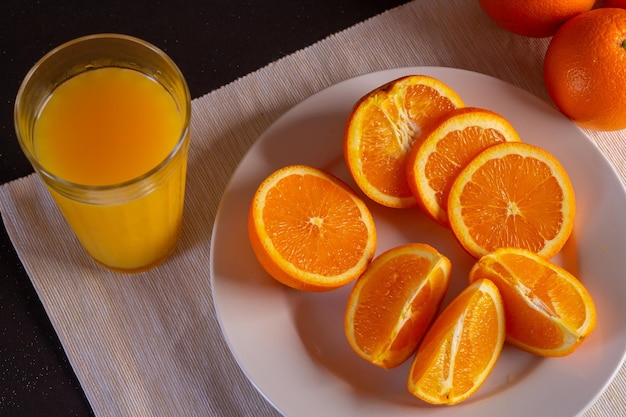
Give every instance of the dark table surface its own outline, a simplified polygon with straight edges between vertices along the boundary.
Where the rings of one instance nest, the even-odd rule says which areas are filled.
[[[32,173],[32,169],[19,149],[13,128],[13,104],[19,84],[31,66],[49,50],[68,40],[91,33],[114,32],[137,36],[157,45],[173,58],[185,75],[194,99],[267,64],[367,18],[406,2],[402,0],[272,0],[268,1],[214,0],[180,2],[174,1],[124,1],[90,2],[69,0],[51,1],[30,1],[2,0],[0,8],[0,184]],[[0,416],[88,416],[93,414],[52,326],[2,224],[0,228]]]

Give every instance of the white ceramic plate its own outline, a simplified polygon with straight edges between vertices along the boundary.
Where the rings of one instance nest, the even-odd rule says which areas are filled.
[[[451,68],[419,67],[388,70],[350,79],[319,92],[288,111],[261,136],[241,162],[225,191],[216,219],[212,237],[211,270],[214,301],[225,337],[240,366],[259,391],[283,414],[290,417],[412,416],[580,416],[601,393],[618,371],[626,353],[626,218],[623,213],[626,202],[626,192],[614,170],[592,142],[581,130],[544,102],[517,87],[484,75]],[[568,171],[575,188],[578,210],[573,237],[555,260],[581,279],[595,300],[598,311],[598,325],[591,337],[573,354],[564,358],[543,359],[506,346],[491,375],[475,395],[463,403],[450,407],[430,406],[409,394],[405,386],[410,361],[388,372],[362,361],[349,347],[343,332],[343,317],[346,300],[352,284],[329,293],[305,293],[289,289],[275,282],[259,267],[248,242],[246,219],[250,201],[256,188],[267,175],[285,165],[303,163],[329,170],[354,186],[343,161],[342,136],[346,118],[356,100],[370,90],[400,76],[412,73],[435,76],[455,89],[469,106],[483,107],[500,113],[512,123],[524,141],[540,146],[554,154]],[[386,209],[369,202],[377,226],[378,238],[377,252],[410,241],[429,243],[453,260],[452,282],[445,304],[464,287],[472,260],[457,244],[449,231],[437,225],[416,209],[402,210]]]

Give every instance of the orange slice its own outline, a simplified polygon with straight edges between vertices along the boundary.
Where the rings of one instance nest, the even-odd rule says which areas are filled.
[[[529,251],[521,249],[503,248],[481,258],[470,271],[470,282],[487,278],[493,281],[501,293],[505,308],[507,341],[517,347],[540,356],[563,356],[571,353],[588,337],[595,327],[596,321],[596,312],[593,300],[581,282],[563,268]]]
[[[364,271],[375,253],[376,233],[373,219],[366,205],[351,188],[338,178],[325,171],[305,165],[291,165],[275,171],[260,184],[254,196],[249,210],[248,227],[250,241],[255,254],[262,267],[275,279],[293,288],[310,291],[321,291],[334,289],[354,280]]]
[[[454,110],[448,113],[427,132],[423,133],[423,140],[419,146],[414,146],[409,153],[406,161],[408,184],[420,207],[431,217],[442,225],[448,225],[447,210],[447,200],[452,183],[462,169],[481,151],[494,144],[509,141],[522,141],[513,127],[503,116],[486,109],[468,107]]]
[[[463,106],[462,100],[450,87],[437,79],[421,75],[411,75],[394,80],[368,93],[357,102],[348,118],[344,138],[344,157],[350,172],[359,188],[371,199],[387,207],[402,208],[417,205],[407,182],[405,165],[406,156],[414,143],[420,141],[423,130],[431,123],[454,108]]]
[[[344,323],[346,336],[350,344],[357,354],[369,362],[386,369],[396,367],[405,361],[415,350],[423,335],[438,311],[449,284],[451,262],[429,245],[413,243],[395,247],[376,257],[354,286],[348,300]]]
[[[476,280],[457,296],[452,301],[437,318],[426,334],[418,349],[410,369],[407,385],[409,391],[418,398],[433,404],[456,404],[469,398],[480,388],[491,372],[501,352],[505,338],[505,320],[503,302],[497,287],[490,280]]]
[[[575,214],[575,199],[573,187],[565,170],[551,154],[541,148],[521,142],[507,142],[491,146],[474,158],[459,174],[451,187],[448,202],[448,216],[453,233],[464,248],[472,255],[478,258],[501,247],[514,247],[528,249],[546,258],[550,258],[560,251],[572,232]]]

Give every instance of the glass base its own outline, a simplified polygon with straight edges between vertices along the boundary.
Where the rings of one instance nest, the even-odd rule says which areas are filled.
[[[175,243],[170,250],[163,255],[163,256],[148,264],[134,268],[122,268],[109,265],[103,263],[94,258],[92,258],[98,265],[104,268],[114,272],[125,274],[135,274],[145,272],[158,266],[164,263],[172,254],[175,250],[177,246]]]

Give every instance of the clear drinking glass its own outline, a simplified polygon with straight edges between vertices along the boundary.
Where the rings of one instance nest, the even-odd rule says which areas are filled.
[[[54,49],[37,62],[26,76],[17,94],[14,118],[17,135],[21,148],[44,183],[85,250],[101,265],[120,272],[139,272],[160,264],[173,252],[179,237],[182,221],[191,110],[190,94],[184,77],[173,61],[161,50],[143,40],[119,34],[98,34],[72,40]]]

